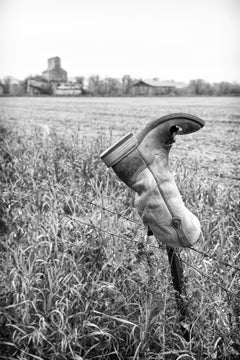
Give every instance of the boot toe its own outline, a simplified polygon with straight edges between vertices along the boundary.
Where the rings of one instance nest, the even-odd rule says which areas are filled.
[[[184,113],[175,113],[173,114],[169,114],[151,122],[137,135],[138,143],[147,142],[156,140],[158,144],[162,143],[168,145],[174,141],[174,135],[183,135],[192,133],[197,131],[201,129],[205,124],[203,120],[193,115],[188,114]]]

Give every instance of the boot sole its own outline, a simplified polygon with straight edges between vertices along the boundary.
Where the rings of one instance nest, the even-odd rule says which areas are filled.
[[[184,113],[174,113],[162,117],[149,123],[136,137],[138,141],[138,144],[140,144],[148,133],[156,127],[166,122],[167,122],[171,121],[172,123],[169,128],[170,132],[172,127],[178,127],[178,123],[177,125],[178,120],[187,120],[187,122],[197,125],[193,129],[189,130],[182,128],[180,124],[181,129],[176,133],[179,135],[189,134],[199,130],[205,125],[205,121],[193,115],[188,114]],[[174,121],[175,119],[176,123],[174,125]]]

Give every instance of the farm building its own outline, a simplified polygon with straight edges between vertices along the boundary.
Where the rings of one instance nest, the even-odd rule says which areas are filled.
[[[12,79],[9,83],[9,94],[14,96],[19,95],[20,95],[22,88],[21,90],[21,86],[18,80],[14,79]]]
[[[27,93],[30,95],[48,94],[49,94],[52,92],[52,88],[51,84],[47,83],[48,82],[38,81],[33,79],[29,79],[27,83]]]
[[[67,72],[63,69],[61,67],[61,61],[59,57],[55,57],[48,59],[48,69],[43,72],[42,73],[43,77],[48,81],[53,82],[67,82]]]
[[[145,80],[141,80],[135,83],[132,88],[132,94],[136,96],[142,95],[149,96],[161,95],[168,94],[178,88],[184,87],[186,85],[183,83],[178,83],[172,80],[161,81],[157,79],[147,79]]]
[[[41,94],[41,82],[34,80],[28,80],[27,85],[27,93],[30,95],[37,95]]]
[[[62,83],[64,84],[57,85],[53,90],[54,95],[69,96],[74,96],[81,95],[82,93],[82,86],[81,84],[71,83]]]

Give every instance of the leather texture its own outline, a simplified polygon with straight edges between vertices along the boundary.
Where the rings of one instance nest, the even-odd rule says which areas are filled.
[[[185,206],[173,176],[169,170],[168,161],[167,162],[169,150],[163,148],[155,154],[150,164],[148,164],[148,168],[155,180],[157,184],[160,193],[170,213],[173,220],[175,220],[173,223],[175,228],[179,227],[179,233],[183,232],[182,240],[184,241],[185,246],[190,246],[197,241],[200,235],[201,231],[200,223],[196,216],[189,211]]]
[[[201,229],[199,221],[196,216],[189,211],[185,206],[174,179],[170,171],[168,163],[169,152],[171,148],[171,144],[175,142],[175,135],[180,135],[187,134],[198,130],[204,126],[204,121],[194,116],[186,114],[171,114],[149,123],[136,137],[137,141],[136,147],[124,155],[122,152],[119,161],[111,167],[122,181],[136,192],[135,201],[135,205],[140,216],[144,224],[151,229],[155,237],[160,241],[171,247],[190,247],[197,241],[201,233]],[[113,152],[117,151],[117,143],[113,147]],[[122,139],[120,145],[122,148]],[[112,152],[112,148],[108,151]]]
[[[157,183],[152,173],[148,168],[146,168],[137,176],[136,181],[132,187],[136,191],[135,200],[135,206],[145,226],[150,228],[155,238],[170,247],[187,247],[191,246],[191,243],[185,235],[180,226],[175,226],[172,222],[172,216],[165,203],[161,194]]]

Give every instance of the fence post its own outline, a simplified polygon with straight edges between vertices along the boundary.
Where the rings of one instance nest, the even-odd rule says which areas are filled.
[[[168,258],[170,266],[173,285],[175,292],[175,297],[177,305],[180,315],[180,325],[183,337],[186,341],[190,342],[190,333],[187,325],[189,322],[189,315],[187,307],[187,302],[185,298],[186,296],[186,291],[183,276],[183,268],[182,263],[180,257],[173,248],[167,246],[167,250]]]
[[[180,314],[180,325],[183,337],[186,341],[190,342],[190,332],[187,326],[189,322],[190,318],[187,307],[187,303],[185,298],[186,296],[186,292],[183,275],[183,268],[182,263],[180,257],[176,252],[174,248],[166,246],[167,250],[169,264],[170,266],[173,285],[175,292],[175,297],[178,310]],[[148,225],[147,235],[152,237],[153,233]]]

